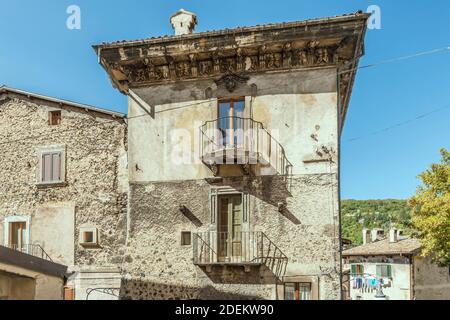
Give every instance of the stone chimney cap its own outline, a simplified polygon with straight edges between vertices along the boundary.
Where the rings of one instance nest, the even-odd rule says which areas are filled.
[[[170,22],[172,25],[175,32],[175,35],[178,35],[191,34],[193,31],[198,22],[196,14],[195,14],[184,9],[180,9],[179,11],[170,17]]]
[[[170,17],[170,20],[175,17],[181,14],[185,14],[193,16],[195,19],[195,21],[197,17],[196,14],[193,13],[182,8],[176,13],[174,14]]]

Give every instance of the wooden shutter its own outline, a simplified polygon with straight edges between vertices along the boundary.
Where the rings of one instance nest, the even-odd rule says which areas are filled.
[[[42,166],[41,181],[44,182],[49,182],[51,181],[52,171],[52,155],[47,153],[46,153],[42,155]]]
[[[387,270],[387,276],[388,278],[392,278],[392,266],[390,265],[388,265],[386,266]]]
[[[52,154],[52,181],[61,181],[61,152],[57,152]]]
[[[356,275],[357,273],[357,268],[356,267],[358,266],[354,265],[351,265],[351,273],[352,275]]]
[[[51,152],[47,153],[43,153],[42,156],[41,178],[41,182],[57,182],[62,181],[62,152]]]

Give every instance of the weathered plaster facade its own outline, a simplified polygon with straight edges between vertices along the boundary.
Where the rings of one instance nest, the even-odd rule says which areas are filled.
[[[2,245],[9,246],[9,222],[12,218],[26,221],[26,235],[22,240],[22,245],[40,245],[52,260],[66,265],[75,270],[84,266],[98,267],[114,265],[120,265],[120,261],[114,258],[121,247],[125,246],[126,234],[127,185],[126,174],[126,124],[122,115],[107,112],[92,108],[7,88],[0,88],[0,174],[2,181],[0,188],[0,237]],[[39,179],[41,164],[41,150],[55,150],[62,150],[62,182],[42,184]],[[79,245],[79,229],[85,226],[98,229],[98,246],[87,248]],[[61,111],[61,123],[53,126],[49,124],[50,111]]]
[[[285,283],[310,284],[309,299],[341,299],[340,215],[339,210],[339,141],[358,61],[362,53],[367,14],[358,13],[353,15],[302,22],[246,28],[100,45],[95,48],[114,85],[129,96],[129,241],[125,252],[124,267],[125,276],[120,297],[129,299],[285,299]],[[258,149],[257,163],[222,164],[207,162],[200,127],[210,123],[217,123],[219,103],[231,98],[240,98],[244,107],[241,116],[273,137],[269,146],[284,158],[280,161],[272,158],[273,152]],[[219,247],[231,245],[205,238],[219,233],[219,221],[224,214],[217,202],[226,195],[237,196],[240,202],[238,223],[241,255],[219,257]],[[257,246],[256,260],[241,258]],[[182,243],[183,232],[192,233],[192,243]],[[247,234],[251,235],[246,244],[243,238]],[[258,243],[259,235],[266,240]]]

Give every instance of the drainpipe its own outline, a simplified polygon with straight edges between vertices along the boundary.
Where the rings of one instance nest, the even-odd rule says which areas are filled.
[[[341,206],[341,180],[340,182],[341,174],[341,125],[340,121],[341,115],[341,109],[340,88],[340,77],[339,75],[340,69],[338,66],[337,71],[336,79],[337,83],[337,117],[338,139],[338,156],[337,163],[338,161],[337,171],[338,187],[337,185],[338,191],[337,189],[338,197],[338,211],[339,233],[339,256],[340,288],[340,301],[344,300],[343,283],[343,266],[342,261],[343,257],[342,255],[343,251],[342,236],[342,229]]]

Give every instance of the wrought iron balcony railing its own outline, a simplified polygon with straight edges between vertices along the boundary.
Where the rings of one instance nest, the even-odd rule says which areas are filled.
[[[7,247],[12,250],[16,251],[36,257],[53,262],[53,261],[50,257],[40,245],[36,244],[25,244],[23,245],[8,245]]]
[[[214,120],[205,122],[200,128],[200,135],[201,139],[200,148],[200,156],[203,162],[210,167],[225,164],[231,164],[254,165],[259,164],[272,167],[276,174],[288,176],[292,174],[292,165],[288,160],[284,149],[278,141],[264,128],[263,124],[250,118],[232,117],[224,117]]]
[[[193,234],[193,238],[194,264],[201,266],[222,265],[266,265],[275,274],[279,276],[284,272],[288,259],[286,255],[262,232],[205,232]]]

